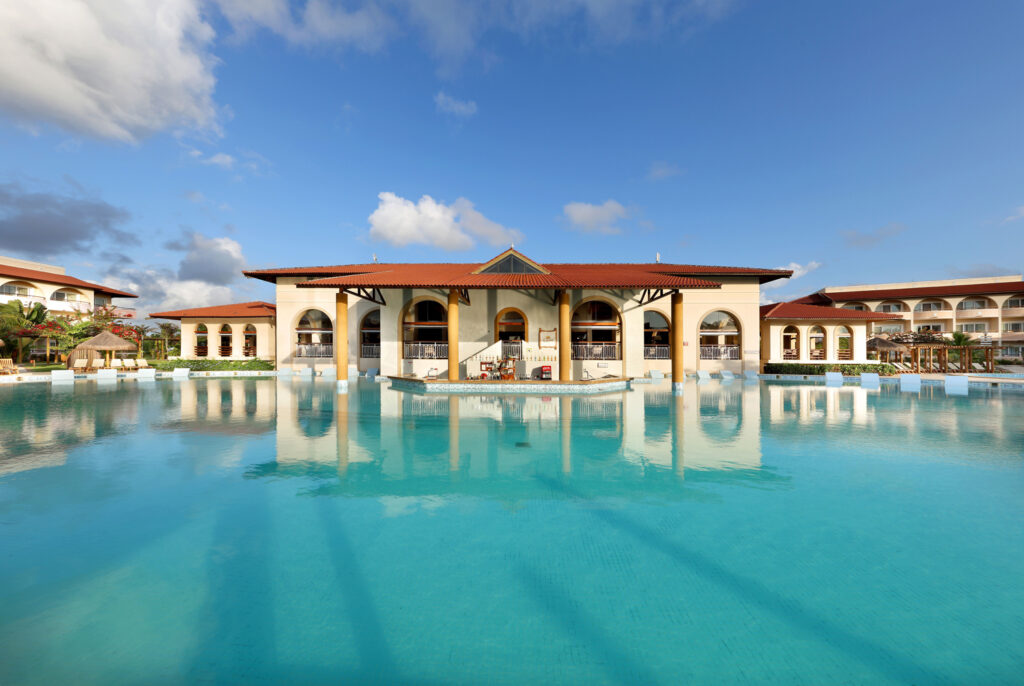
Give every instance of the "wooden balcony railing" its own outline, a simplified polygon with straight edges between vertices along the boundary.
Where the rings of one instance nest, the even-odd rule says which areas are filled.
[[[218,355],[223,358],[227,357],[231,357],[233,348],[230,346],[218,346]]]
[[[207,357],[208,353],[208,346],[202,346],[196,345],[194,349],[194,353],[196,357]]]

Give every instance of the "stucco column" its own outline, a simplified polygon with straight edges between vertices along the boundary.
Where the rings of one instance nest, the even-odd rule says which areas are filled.
[[[335,364],[337,368],[337,377],[339,381],[348,380],[348,297],[346,292],[340,292],[336,294],[334,348]]]
[[[685,380],[685,374],[683,364],[683,316],[682,293],[676,292],[671,295],[671,320],[670,324],[671,330],[671,360],[672,380],[673,384],[682,384]]]
[[[460,377],[459,370],[459,292],[455,289],[450,289],[448,295],[448,381],[458,381]]]
[[[558,320],[559,324],[558,337],[559,359],[559,380],[564,382],[570,380],[571,372],[571,346],[570,294],[566,289],[559,294],[558,309]]]

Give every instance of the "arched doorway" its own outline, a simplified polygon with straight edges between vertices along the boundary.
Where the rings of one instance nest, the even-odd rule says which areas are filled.
[[[827,359],[826,339],[825,331],[821,325],[816,325],[810,328],[808,335],[809,355],[810,360],[823,360]]]
[[[197,324],[195,331],[195,342],[194,353],[196,358],[204,358],[208,356],[208,330],[206,324]]]
[[[714,311],[704,317],[700,325],[700,360],[740,360],[741,332],[737,319],[731,314],[725,311]]]
[[[244,335],[243,354],[246,357],[255,357],[257,348],[257,334],[255,326],[251,324],[247,324],[244,328],[243,335]]]
[[[782,332],[782,347],[783,359],[788,360],[799,360],[800,356],[800,334],[798,328],[793,325],[787,325]]]
[[[648,310],[644,312],[644,359],[670,359],[670,325],[666,317],[657,311]]]
[[[223,358],[232,356],[232,327],[225,323],[220,328],[218,334],[218,356]]]
[[[851,330],[846,325],[841,325],[836,328],[835,334],[836,338],[835,347],[837,359],[842,360],[853,360],[853,342]]]
[[[333,358],[333,325],[331,320],[323,311],[311,309],[305,311],[300,317],[295,329],[296,335],[296,351],[295,356],[299,358]]]
[[[609,303],[599,300],[592,300],[579,304],[572,313],[571,326],[572,360],[621,360],[621,319],[617,309]]]
[[[367,359],[376,359],[380,358],[380,309],[374,309],[367,313],[362,319],[360,323],[360,357]]]
[[[445,306],[433,299],[424,299],[414,302],[406,308],[402,321],[403,333],[403,359],[448,359],[448,333],[447,310]]]
[[[522,347],[524,341],[528,340],[528,323],[525,314],[520,310],[513,308],[507,308],[500,311],[495,318],[494,333],[495,342],[501,341],[501,358],[522,359],[523,352]]]

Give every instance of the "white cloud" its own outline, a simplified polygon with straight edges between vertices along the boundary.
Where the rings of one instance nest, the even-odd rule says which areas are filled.
[[[144,268],[142,269],[113,271],[104,278],[104,283],[115,288],[135,293],[140,296],[135,305],[140,312],[145,313],[216,305],[230,303],[236,299],[232,288],[227,286],[215,286],[201,280],[191,279],[179,279],[172,271],[156,268]]]
[[[258,29],[268,30],[295,44],[304,45],[330,44],[347,45],[370,51],[378,49],[397,31],[393,20],[373,2],[351,12],[327,0],[307,0],[304,5],[295,5],[287,0],[213,0],[224,16],[228,19],[239,38],[243,39]]]
[[[216,130],[216,110],[213,100],[215,58],[207,51],[215,33],[202,17],[197,0],[33,0],[0,2],[0,107],[16,121],[33,127],[40,122],[47,122],[68,130],[100,138],[132,142],[160,130],[180,128]]]
[[[660,180],[681,174],[682,170],[676,165],[663,161],[654,161],[650,167],[647,176],[648,180]]]
[[[233,156],[225,153],[217,153],[201,160],[202,164],[218,166],[225,169],[230,169],[234,167],[236,160]]]
[[[474,246],[477,238],[491,245],[500,246],[520,240],[523,236],[517,230],[507,228],[487,218],[474,208],[473,202],[461,197],[449,206],[438,202],[428,195],[423,195],[416,204],[391,192],[382,192],[378,196],[380,202],[369,218],[371,238],[385,241],[399,247],[415,244],[427,245],[447,250],[465,250]]]
[[[475,101],[461,100],[448,96],[444,92],[439,91],[434,98],[437,111],[454,115],[455,117],[467,118],[476,114],[477,108]]]
[[[586,232],[609,234],[619,233],[620,229],[615,225],[618,221],[627,217],[629,213],[627,209],[617,201],[609,199],[600,205],[578,202],[571,202],[564,206],[563,211],[573,227],[579,230]]]
[[[840,232],[844,239],[847,246],[851,247],[866,248],[877,246],[886,240],[894,237],[906,231],[907,227],[899,223],[890,223],[890,224],[871,230],[860,231],[856,230],[846,230]]]
[[[821,267],[822,263],[815,261],[811,261],[803,265],[793,262],[775,269],[791,270],[793,272],[792,276],[786,279],[780,279],[766,283],[761,286],[762,294],[762,305],[764,301],[763,291],[777,289],[789,284],[794,280],[801,278]]]
[[[1002,223],[1007,223],[1019,220],[1024,218],[1024,206],[1019,206],[1012,214],[1003,219]]]

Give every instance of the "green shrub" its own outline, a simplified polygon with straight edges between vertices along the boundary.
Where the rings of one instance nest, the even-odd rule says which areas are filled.
[[[882,376],[891,376],[897,373],[896,368],[890,364],[817,363],[770,363],[765,365],[765,374],[812,375],[823,375],[827,372],[840,372],[847,376],[856,376],[862,373],[877,373]]]
[[[275,369],[272,362],[256,358],[243,361],[202,359],[196,360],[169,360],[151,361],[151,366],[157,370],[168,371],[178,368],[188,368],[192,371],[267,371]]]

